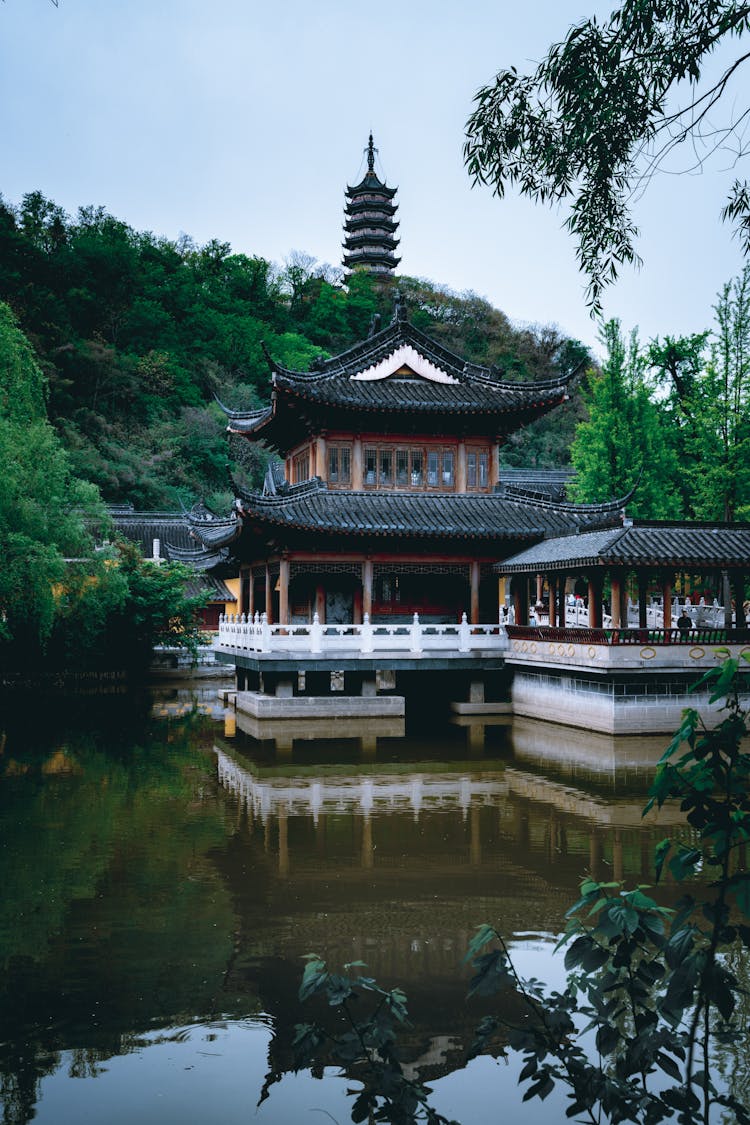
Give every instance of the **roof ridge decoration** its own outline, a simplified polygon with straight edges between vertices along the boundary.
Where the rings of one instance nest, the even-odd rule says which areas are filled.
[[[359,372],[348,377],[356,381],[377,381],[391,376],[403,366],[407,366],[416,374],[433,382],[456,384],[460,381],[422,355],[410,344],[403,343],[382,360]]]
[[[366,381],[385,378],[394,371],[371,374],[365,374],[386,362],[389,356],[406,347],[411,348],[446,378],[432,376],[433,382],[456,383],[468,380],[504,390],[532,389],[537,390],[556,389],[567,385],[573,375],[563,373],[544,380],[513,380],[500,378],[497,368],[467,361],[427,335],[406,320],[398,320],[390,324],[334,356],[322,361],[318,370],[304,372],[284,367],[271,356],[266,345],[262,344],[269,365],[274,373],[296,381],[312,382],[341,377]],[[242,413],[230,411],[220,403],[226,414],[251,420],[268,412],[270,408]],[[368,366],[356,368],[357,360],[363,360]],[[373,360],[366,363],[372,354]]]

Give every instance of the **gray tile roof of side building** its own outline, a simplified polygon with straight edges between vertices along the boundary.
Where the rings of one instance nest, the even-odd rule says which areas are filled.
[[[137,543],[144,557],[152,557],[154,540],[158,540],[162,557],[182,562],[202,570],[207,570],[226,559],[228,553],[217,550],[231,539],[229,531],[239,531],[237,517],[233,514],[228,518],[216,516],[202,505],[197,503],[191,511],[137,511],[130,506],[110,506],[109,511],[116,531],[128,540]]]
[[[678,522],[647,522],[643,521],[611,530],[561,536],[547,539],[497,564],[495,568],[499,573],[533,573],[545,570],[560,570],[596,566],[650,566],[740,568],[750,568],[750,524],[717,524]]]

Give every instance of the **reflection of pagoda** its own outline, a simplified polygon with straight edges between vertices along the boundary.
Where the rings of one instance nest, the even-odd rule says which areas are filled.
[[[375,274],[392,274],[401,259],[394,256],[399,240],[394,237],[399,223],[394,218],[397,206],[393,201],[397,189],[387,187],[379,178],[374,168],[375,151],[371,133],[366,151],[368,163],[367,172],[358,185],[346,189],[347,202],[345,208],[345,233],[343,265],[348,270],[360,268]]]

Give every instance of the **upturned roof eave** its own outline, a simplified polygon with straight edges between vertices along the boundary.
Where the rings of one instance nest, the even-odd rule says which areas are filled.
[[[545,380],[535,380],[527,383],[497,378],[492,369],[483,365],[469,363],[429,337],[406,321],[395,321],[365,340],[324,361],[320,371],[304,372],[286,368],[273,361],[274,369],[288,378],[301,382],[318,381],[342,376],[355,362],[359,362],[359,369],[363,370],[384,358],[383,350],[392,342],[394,352],[399,343],[411,344],[431,361],[461,381],[472,381],[483,382],[499,389],[508,391],[528,388],[537,391],[567,387],[573,375],[561,375]]]
[[[564,401],[564,395],[550,399],[522,398],[504,403],[477,405],[453,403],[448,400],[431,402],[395,401],[391,403],[367,403],[313,394],[303,385],[296,384],[292,379],[285,381],[285,373],[280,372],[275,384],[278,402],[287,397],[301,399],[308,403],[327,409],[334,408],[349,414],[393,415],[468,416],[491,418],[512,415],[530,411],[542,413],[555,408]]]

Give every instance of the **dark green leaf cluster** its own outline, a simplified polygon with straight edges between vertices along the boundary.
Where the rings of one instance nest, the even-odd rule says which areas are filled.
[[[434,1125],[455,1125],[429,1105],[429,1088],[406,1076],[400,1061],[397,1044],[398,1028],[409,1026],[406,997],[399,988],[388,991],[379,987],[374,979],[363,974],[364,962],[354,962],[343,966],[347,975],[329,973],[325,963],[317,955],[309,954],[298,996],[301,1001],[323,1000],[333,1013],[317,1022],[297,1025],[294,1044],[296,1070],[324,1063],[339,1065],[348,1077],[362,1087],[348,1092],[355,1095],[351,1115],[352,1122],[383,1122],[389,1125],[408,1125],[419,1120]],[[260,1101],[267,1096],[268,1086],[280,1076],[269,1075]]]

